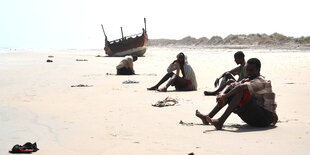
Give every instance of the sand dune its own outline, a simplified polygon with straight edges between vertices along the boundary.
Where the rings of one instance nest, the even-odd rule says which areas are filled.
[[[310,50],[310,36],[306,37],[301,37],[297,38],[286,36],[278,33],[274,33],[270,35],[264,34],[252,34],[246,35],[242,34],[238,35],[234,35],[232,34],[224,38],[218,36],[214,36],[210,38],[203,37],[197,39],[190,36],[185,37],[179,40],[171,39],[152,39],[148,42],[150,46],[165,47],[178,47],[207,48],[215,48],[219,49],[223,48],[232,49],[232,48],[239,49],[255,49],[253,48],[259,49],[263,48],[274,49],[299,49],[297,50],[303,49]]]

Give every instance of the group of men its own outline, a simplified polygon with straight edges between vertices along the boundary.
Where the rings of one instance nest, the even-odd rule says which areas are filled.
[[[252,126],[259,127],[263,127],[274,126],[278,120],[276,112],[275,94],[272,92],[271,82],[260,75],[261,64],[260,60],[256,58],[252,58],[245,62],[245,54],[241,51],[239,51],[234,54],[235,63],[239,66],[229,71],[223,73],[220,77],[215,80],[214,86],[218,88],[214,91],[204,91],[205,96],[217,95],[216,100],[217,104],[215,106],[209,113],[205,115],[196,110],[196,116],[206,125],[210,124],[215,126],[215,128],[219,130],[223,128],[224,123],[231,113],[237,114],[243,121]],[[188,63],[187,58],[183,53],[179,53],[176,60],[173,61],[169,66],[167,70],[167,74],[155,85],[146,90],[155,90],[163,92],[167,91],[168,87],[175,86],[176,91],[192,91],[197,90],[197,83],[194,71]],[[129,75],[134,74],[133,63],[138,58],[134,56],[126,56],[117,67],[117,75]],[[223,114],[217,119],[213,118],[222,108],[227,105],[227,107]],[[160,88],[158,87],[167,81],[168,81],[164,87]],[[238,74],[238,79],[233,78]]]

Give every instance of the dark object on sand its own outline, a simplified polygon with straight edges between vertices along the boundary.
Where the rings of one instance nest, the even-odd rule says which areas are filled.
[[[135,84],[139,83],[139,81],[131,80],[128,80],[124,81],[121,83],[126,84]]]
[[[89,61],[86,59],[76,59],[76,61]]]
[[[287,82],[289,83],[284,83],[287,84],[296,84],[293,82]]]
[[[105,47],[104,49],[107,55],[110,56],[118,56],[120,57],[128,55],[141,56],[143,56],[146,51],[147,48],[148,38],[146,30],[146,20],[144,17],[144,22],[145,26],[142,30],[142,33],[137,34],[129,36],[123,36],[123,31],[121,26],[121,28],[122,38],[111,41],[108,41],[107,37],[104,30],[103,25],[101,25],[105,36]]]
[[[71,85],[71,87],[92,87],[92,85],[80,84],[78,85]]]
[[[52,62],[54,61],[49,59],[45,62]]]
[[[12,153],[29,153],[36,152],[38,150],[36,142],[32,144],[33,143],[28,142],[26,143],[22,146],[17,144],[12,148],[13,149],[8,152]]]
[[[181,120],[180,120],[179,124],[187,126],[193,126],[195,124],[193,123],[186,123]]]

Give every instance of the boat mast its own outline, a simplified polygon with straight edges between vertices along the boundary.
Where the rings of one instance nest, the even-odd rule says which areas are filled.
[[[101,25],[105,38],[105,40],[108,41],[107,37],[102,24]]]
[[[120,27],[121,29],[122,39],[124,39],[122,27]]]
[[[145,31],[146,33],[146,18],[144,18],[144,21]]]
[[[106,36],[102,23],[101,25],[102,29],[105,36],[106,38]]]

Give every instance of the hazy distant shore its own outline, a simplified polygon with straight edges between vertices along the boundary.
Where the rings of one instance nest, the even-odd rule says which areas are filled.
[[[179,40],[171,39],[149,39],[149,47],[181,47],[202,48],[210,48],[215,49],[219,48],[232,49],[261,49],[259,48],[268,49],[287,49],[310,50],[310,36],[306,37],[301,37],[297,38],[285,36],[279,33],[275,33],[271,35],[263,34],[236,35],[230,35],[225,38],[218,36],[214,36],[209,39],[209,38],[204,37],[197,39],[189,36]]]

